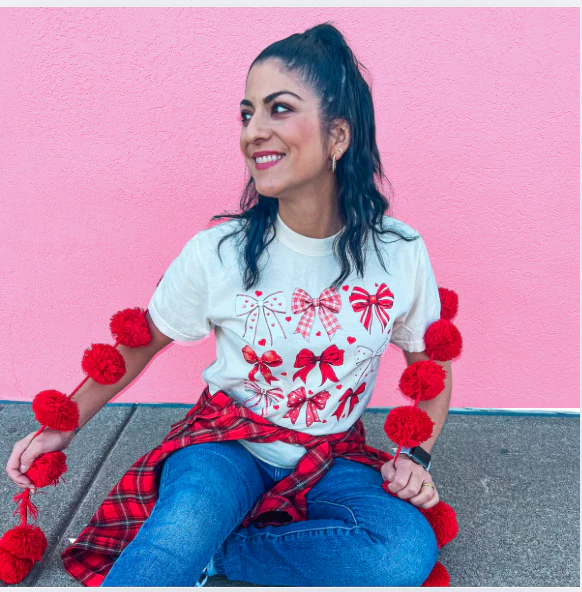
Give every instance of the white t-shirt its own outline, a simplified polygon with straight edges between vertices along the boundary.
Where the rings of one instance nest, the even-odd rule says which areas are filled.
[[[188,242],[166,270],[153,295],[148,307],[152,320],[160,331],[180,344],[191,345],[215,331],[217,352],[215,360],[203,370],[202,377],[212,395],[220,389],[275,424],[315,435],[344,432],[361,416],[369,401],[375,384],[380,357],[390,341],[405,351],[416,352],[425,350],[424,335],[429,325],[440,318],[441,306],[437,285],[423,238],[407,241],[390,232],[376,241],[389,274],[381,267],[370,235],[368,241],[364,279],[358,278],[355,269],[336,292],[330,286],[339,275],[340,267],[333,254],[332,245],[337,234],[323,239],[307,237],[292,230],[277,215],[275,239],[267,246],[259,261],[260,283],[246,292],[242,286],[243,263],[237,243],[243,233],[224,241],[220,247],[221,262],[216,251],[219,238],[238,228],[239,220],[230,220],[200,231]],[[293,468],[306,450],[303,446],[283,442],[261,443],[239,440],[251,453],[274,466]],[[384,229],[396,226],[407,236],[419,235],[412,227],[391,217],[383,216]]]

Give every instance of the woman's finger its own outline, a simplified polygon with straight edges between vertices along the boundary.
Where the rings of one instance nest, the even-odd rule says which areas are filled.
[[[432,500],[436,493],[436,487],[422,486],[422,483],[430,483],[434,485],[431,480],[427,478],[423,478],[421,482],[421,487],[419,493],[409,499],[410,503],[423,508],[430,507],[435,504],[428,505]]]

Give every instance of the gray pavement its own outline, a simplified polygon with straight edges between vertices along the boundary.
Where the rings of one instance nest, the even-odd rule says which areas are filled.
[[[432,474],[441,498],[455,508],[460,530],[457,538],[440,550],[439,559],[451,574],[451,587],[580,587],[580,488],[579,459],[580,427],[579,416],[502,415],[457,413],[452,409],[433,450]],[[111,489],[136,459],[159,444],[174,423],[185,415],[190,406],[183,405],[108,404],[81,431],[66,451],[69,470],[65,475],[66,484],[45,488],[32,498],[39,509],[39,525],[47,536],[49,547],[44,557],[19,586],[71,587],[80,585],[63,570],[59,554],[81,531]],[[0,534],[17,524],[12,496],[21,490],[8,479],[4,468],[15,441],[38,428],[29,403],[0,401],[0,457],[2,473],[0,477]],[[388,409],[368,409],[363,416],[369,445],[388,451],[392,445],[382,431]],[[207,587],[253,586],[257,584],[214,576],[207,581]]]

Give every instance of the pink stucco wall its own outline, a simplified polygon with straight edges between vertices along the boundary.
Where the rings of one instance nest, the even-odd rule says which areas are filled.
[[[80,367],[83,350],[94,342],[113,343],[108,328],[109,316],[125,307],[146,306],[161,274],[185,244],[217,212],[236,209],[245,178],[245,165],[239,150],[239,104],[249,63],[267,44],[330,18],[339,26],[373,77],[378,142],[386,172],[396,189],[393,214],[419,230],[427,243],[439,285],[458,291],[461,309],[455,321],[464,338],[464,353],[453,365],[452,407],[579,408],[579,31],[579,8],[332,8],[135,8],[0,8],[0,399],[31,401],[37,392],[52,387],[69,393],[84,377]],[[214,358],[214,336],[193,347],[172,346],[154,360],[136,384],[114,399],[118,402],[195,402],[203,386],[199,374]],[[404,404],[396,385],[406,361],[393,345],[382,360],[373,406]]]

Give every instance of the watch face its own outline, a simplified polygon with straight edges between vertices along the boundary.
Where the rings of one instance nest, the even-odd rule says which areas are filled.
[[[431,458],[429,453],[428,453],[423,449],[419,446],[416,446],[416,447],[412,449],[411,453],[417,458],[426,466],[429,464]]]

